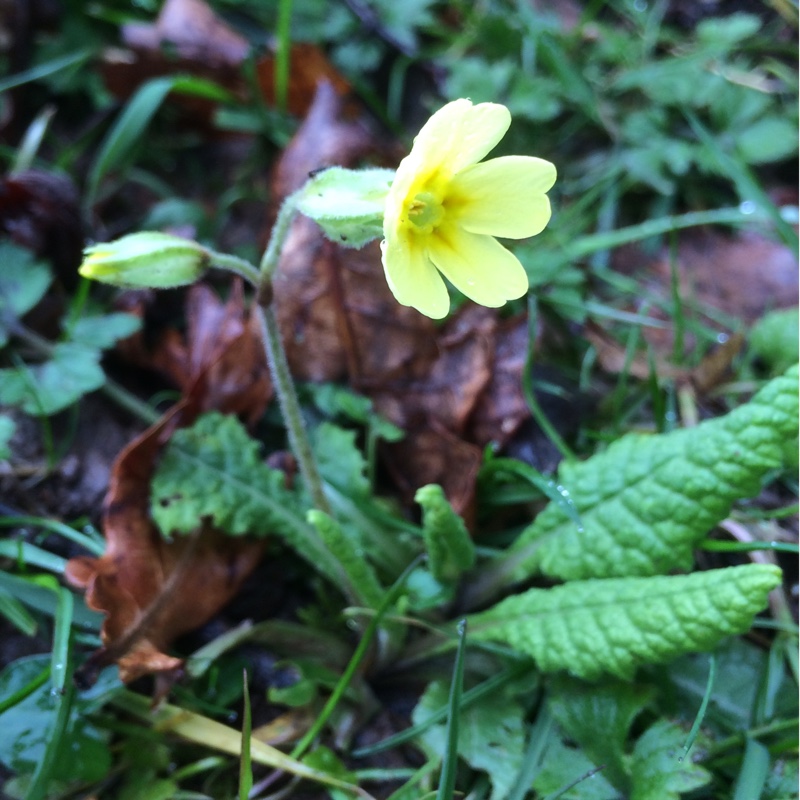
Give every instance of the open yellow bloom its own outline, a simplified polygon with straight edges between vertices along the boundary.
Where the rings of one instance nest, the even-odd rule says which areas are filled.
[[[386,200],[384,218],[383,265],[390,288],[399,302],[412,307],[432,318],[442,318],[449,312],[449,295],[441,274],[476,303],[499,308],[508,300],[521,297],[528,289],[528,278],[519,260],[493,237],[520,239],[542,232],[552,214],[546,193],[555,182],[556,170],[552,163],[535,157],[509,156],[478,163],[495,147],[510,126],[510,113],[505,106],[489,103],[474,105],[466,98],[450,102],[432,116],[417,135],[411,152],[400,164]]]

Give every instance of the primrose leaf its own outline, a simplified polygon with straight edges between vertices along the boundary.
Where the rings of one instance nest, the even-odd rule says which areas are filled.
[[[691,567],[693,549],[713,526],[727,516],[735,500],[757,494],[766,473],[783,465],[786,441],[796,441],[798,430],[797,366],[767,384],[751,401],[722,417],[704,422],[694,428],[678,430],[662,435],[627,434],[595,457],[579,463],[562,462],[558,482],[569,494],[582,523],[578,526],[561,505],[551,502],[513,544],[509,554],[516,559],[513,580],[521,580],[538,571],[563,580],[656,574]]]
[[[791,157],[796,153],[798,148],[797,133],[797,120],[792,121],[781,116],[771,115],[759,119],[737,134],[736,141],[739,152],[746,161],[751,164],[758,164],[778,161]]]
[[[475,769],[488,772],[493,788],[490,800],[501,800],[509,795],[523,762],[525,739],[522,706],[508,694],[493,694],[489,701],[472,705],[461,710],[459,722],[458,754]],[[442,681],[435,681],[429,685],[415,709],[412,717],[414,724],[422,724],[448,702],[449,684]],[[432,726],[420,735],[423,748],[440,759],[446,751],[447,739],[445,722]]]
[[[339,523],[328,515],[313,508],[307,515],[307,519],[316,529],[326,547],[338,561],[346,577],[348,589],[347,596],[359,604],[375,609],[380,605],[384,592],[371,566],[366,559],[364,551],[352,535],[348,535]]]
[[[631,758],[632,788],[630,795],[631,800],[679,800],[680,795],[706,785],[711,779],[710,773],[702,767],[693,763],[690,758],[681,758],[687,733],[677,725],[667,720],[660,720],[648,729],[637,741]]]
[[[338,563],[321,542],[315,531],[304,519],[304,504],[301,495],[286,488],[284,473],[264,465],[259,453],[260,447],[235,417],[212,412],[198,418],[194,425],[176,431],[167,446],[154,476],[151,489],[151,511],[154,521],[165,535],[192,532],[207,518],[216,527],[233,536],[278,534],[306,560],[341,587],[347,584]]]
[[[749,628],[756,613],[765,607],[768,593],[780,583],[781,571],[772,565],[752,564],[684,575],[579,581],[548,589],[532,589],[502,601],[487,611],[472,616],[469,621],[471,639],[503,642],[534,659],[544,672],[566,671],[578,677],[594,681],[604,673],[630,680],[639,664],[666,662],[688,652],[711,649],[725,636],[744,632]]]
[[[649,687],[613,681],[600,684],[590,684],[562,675],[552,686],[549,704],[554,717],[567,737],[578,744],[595,765],[604,765],[603,776],[620,790],[627,793],[630,787],[625,750],[625,746],[633,720],[652,699],[653,692]]]
[[[366,476],[366,462],[356,443],[356,431],[344,429],[326,421],[318,426],[313,432],[313,448],[320,472],[324,480],[343,493],[355,497],[363,497],[370,492],[370,483]]]
[[[32,252],[3,239],[0,243],[0,263],[3,267],[0,271],[0,348],[7,343],[9,326],[35,306],[44,295],[52,280],[52,273],[46,265],[35,261]]]
[[[83,395],[101,387],[106,379],[100,364],[100,350],[73,342],[62,342],[55,346],[50,360],[38,365],[9,368],[0,370],[0,405],[14,405],[31,415],[50,415],[69,407]]]
[[[433,484],[419,488],[414,499],[423,507],[423,535],[428,554],[431,573],[438,581],[451,582],[457,580],[463,572],[471,567],[475,561],[475,549],[469,534],[463,521],[452,508],[440,486]]]

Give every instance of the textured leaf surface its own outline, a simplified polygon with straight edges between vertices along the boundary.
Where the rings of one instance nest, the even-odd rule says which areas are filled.
[[[337,521],[321,511],[311,509],[307,516],[309,522],[314,526],[326,547],[338,561],[347,580],[347,589],[346,594],[352,601],[373,609],[379,606],[384,594],[374,571],[366,559],[364,551],[358,544],[357,535],[349,535]]]
[[[259,446],[235,417],[212,412],[200,417],[194,425],[174,432],[152,482],[152,516],[164,535],[194,531],[205,517],[210,519],[214,527],[233,535],[279,535],[313,565],[341,586],[344,579],[339,565],[322,544],[314,529],[304,519],[305,510],[301,497],[286,488],[284,474],[267,466],[260,457]]]
[[[475,560],[475,549],[469,534],[463,521],[455,512],[445,496],[442,488],[434,483],[420,488],[416,493],[415,500],[423,508],[423,535],[429,557],[430,570],[435,578],[440,581],[456,581],[462,572],[471,567]]]
[[[726,517],[735,501],[758,493],[764,475],[783,464],[784,443],[798,436],[798,374],[796,366],[766,385],[750,402],[722,417],[705,422],[696,427],[658,436],[626,435],[605,451],[581,463],[562,463],[558,482],[569,494],[582,522],[577,526],[560,504],[550,503],[521,535],[508,555],[517,561],[512,577],[518,581],[538,571],[564,580],[657,574],[690,567],[693,548],[713,526]]]
[[[677,576],[597,580],[574,582],[546,590],[534,589],[506,599],[487,611],[469,618],[471,639],[501,641],[534,658],[541,669],[547,672],[563,670],[590,681],[608,673],[629,680],[640,664],[664,662],[688,652],[710,649],[727,635],[741,633],[748,629],[755,614],[766,606],[768,592],[780,583],[781,571],[772,565],[751,564],[743,566]]]

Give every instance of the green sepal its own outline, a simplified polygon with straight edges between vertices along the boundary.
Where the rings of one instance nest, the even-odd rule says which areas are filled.
[[[385,200],[395,174],[393,170],[381,169],[350,170],[339,167],[331,167],[311,178],[304,186],[297,200],[297,207],[301,213],[315,221],[323,230],[327,237],[347,247],[358,248],[383,235],[383,221]]]
[[[713,649],[725,636],[746,632],[751,626],[754,616],[766,606],[768,593],[781,583],[781,571],[773,565],[752,564],[684,575],[578,581],[548,589],[532,589],[504,600],[490,609],[469,618],[471,640],[499,641],[535,659],[543,672],[566,671],[578,677],[594,680],[606,674],[630,680],[639,665],[666,662],[686,653]]]

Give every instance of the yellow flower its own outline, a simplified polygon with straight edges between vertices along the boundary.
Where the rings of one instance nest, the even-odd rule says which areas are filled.
[[[449,312],[449,295],[441,274],[476,303],[491,307],[503,306],[507,300],[522,297],[528,289],[528,279],[521,262],[493,237],[520,239],[542,232],[552,214],[546,193],[555,182],[556,170],[552,163],[535,157],[507,156],[478,163],[500,141],[510,125],[510,113],[505,106],[489,103],[475,105],[463,98],[446,105],[430,118],[415,139],[411,153],[400,163],[386,201],[384,217],[383,265],[390,288],[401,304],[411,306],[431,318],[442,318]]]

